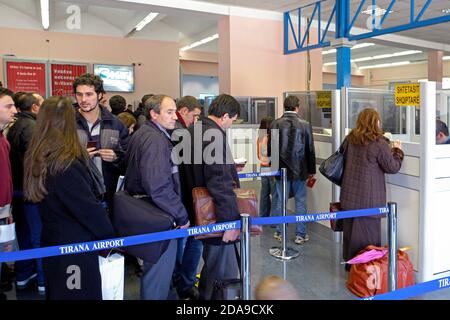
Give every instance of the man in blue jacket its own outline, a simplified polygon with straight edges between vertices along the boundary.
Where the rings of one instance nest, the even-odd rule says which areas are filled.
[[[79,108],[76,117],[78,132],[81,144],[87,147],[87,151],[102,175],[106,190],[105,205],[109,205],[115,192],[120,171],[121,162],[122,163],[128,140],[128,130],[124,124],[104,107],[99,104],[102,99],[105,92],[103,88],[103,80],[98,76],[87,73],[79,77],[74,81],[73,88]]]
[[[175,129],[176,113],[176,105],[172,98],[162,95],[151,96],[145,103],[144,111],[148,120],[133,135],[130,141],[126,156],[126,162],[128,166],[126,175],[125,188],[131,195],[146,195],[153,204],[173,217],[178,227],[186,229],[189,225],[188,214],[182,202],[178,167],[172,160],[171,155],[173,146],[168,131]],[[177,239],[162,241],[149,245],[152,255],[144,262],[143,275],[141,279],[141,299],[150,300],[162,300],[167,299],[170,287],[171,279],[174,270],[177,251]]]

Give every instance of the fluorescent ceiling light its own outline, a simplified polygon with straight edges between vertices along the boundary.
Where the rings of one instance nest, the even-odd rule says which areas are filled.
[[[195,42],[187,46],[181,48],[180,51],[185,51],[193,48],[207,43],[214,40],[219,38],[219,36],[218,34],[214,34],[214,35],[208,37],[201,40]]]
[[[329,54],[334,53],[338,50],[334,49],[330,49],[332,50],[322,51],[322,55],[326,55]]]
[[[448,9],[442,9],[442,12],[446,14],[450,14],[450,8],[446,8]]]
[[[375,45],[374,43],[360,43],[362,44],[357,44],[351,48],[351,50],[356,49],[367,47]]]
[[[364,11],[361,12],[364,13],[368,15],[372,15],[373,10],[375,12],[375,16],[381,16],[385,14],[387,10],[378,7],[374,9],[376,10],[370,9],[368,9]],[[390,10],[389,13],[391,13],[394,11]]]
[[[450,56],[445,56],[444,55],[443,60],[450,60]]]
[[[389,67],[396,66],[400,66],[410,64],[410,61],[403,61],[401,62],[389,63],[373,65],[360,67],[358,69],[362,70],[366,69],[379,68]]]
[[[415,54],[423,52],[419,50],[408,50],[406,51],[402,51],[391,54],[385,54],[367,57],[352,59],[351,62],[355,62],[368,61],[372,60],[383,59],[401,56],[410,55]]]
[[[141,21],[135,26],[136,31],[140,31],[141,30],[149,23],[157,17],[159,13],[153,13],[151,12]]]
[[[351,50],[367,47],[375,45],[376,44],[370,43],[361,43],[352,47]],[[326,55],[328,54],[335,53],[336,51],[336,49],[329,49],[331,50],[323,51],[322,50],[322,55]]]
[[[330,62],[328,63],[324,63],[323,66],[330,66],[338,64],[335,62]]]
[[[47,30],[49,27],[49,0],[40,0],[41,12],[42,25],[45,30]]]

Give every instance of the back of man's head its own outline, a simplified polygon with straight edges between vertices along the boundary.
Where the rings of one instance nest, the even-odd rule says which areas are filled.
[[[285,111],[295,111],[295,109],[299,107],[300,103],[298,97],[291,95],[287,97],[286,97],[284,101],[284,107]]]
[[[229,95],[225,94],[221,94],[214,99],[211,103],[208,113],[213,116],[220,118],[227,113],[231,119],[232,118],[240,113],[240,105],[238,101],[233,97]]]
[[[119,95],[113,95],[109,100],[109,106],[110,106],[112,111],[111,111],[114,115],[118,115],[124,111],[125,111],[126,107],[126,102],[125,98]]]
[[[448,137],[449,135],[449,130],[447,126],[444,122],[440,120],[436,120],[436,135],[437,137],[439,133],[441,133]]]
[[[187,108],[189,112],[194,111],[197,107],[197,109],[201,109],[202,107],[200,103],[195,97],[191,96],[187,95],[189,96],[183,96],[182,98],[178,99],[176,103],[177,107],[177,111],[179,111],[183,108]]]
[[[105,94],[105,91],[103,87],[103,81],[98,75],[94,75],[89,73],[86,73],[76,78],[73,84],[73,92],[76,93],[76,90],[78,86],[84,85],[89,86],[93,86],[96,93],[99,94]]]
[[[17,102],[16,107],[20,109],[21,112],[25,112],[24,111],[28,112],[32,111],[33,104],[34,105],[39,105],[39,100],[38,98],[35,94],[31,93],[24,93],[19,97]]]
[[[297,300],[299,299],[297,291],[292,284],[285,280],[277,276],[272,275],[264,278],[258,285],[255,290],[255,296],[256,300]]]

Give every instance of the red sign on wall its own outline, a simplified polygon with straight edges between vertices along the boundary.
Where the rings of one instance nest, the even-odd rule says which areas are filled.
[[[51,94],[52,96],[56,95],[60,96],[69,95],[73,95],[72,85],[75,79],[79,76],[87,72],[87,65],[56,64],[51,64],[51,86],[52,90]]]
[[[7,83],[7,87],[14,92],[20,91],[25,92],[39,93],[41,96],[46,97],[46,81],[45,77],[46,73],[46,67],[45,63],[26,62],[10,61],[6,61]]]

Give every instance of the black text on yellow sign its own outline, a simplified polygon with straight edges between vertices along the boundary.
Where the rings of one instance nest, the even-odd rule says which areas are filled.
[[[395,105],[400,107],[401,106],[411,106],[420,107],[420,84],[396,84],[395,87]]]
[[[331,91],[316,91],[316,104],[317,108],[331,108]]]

